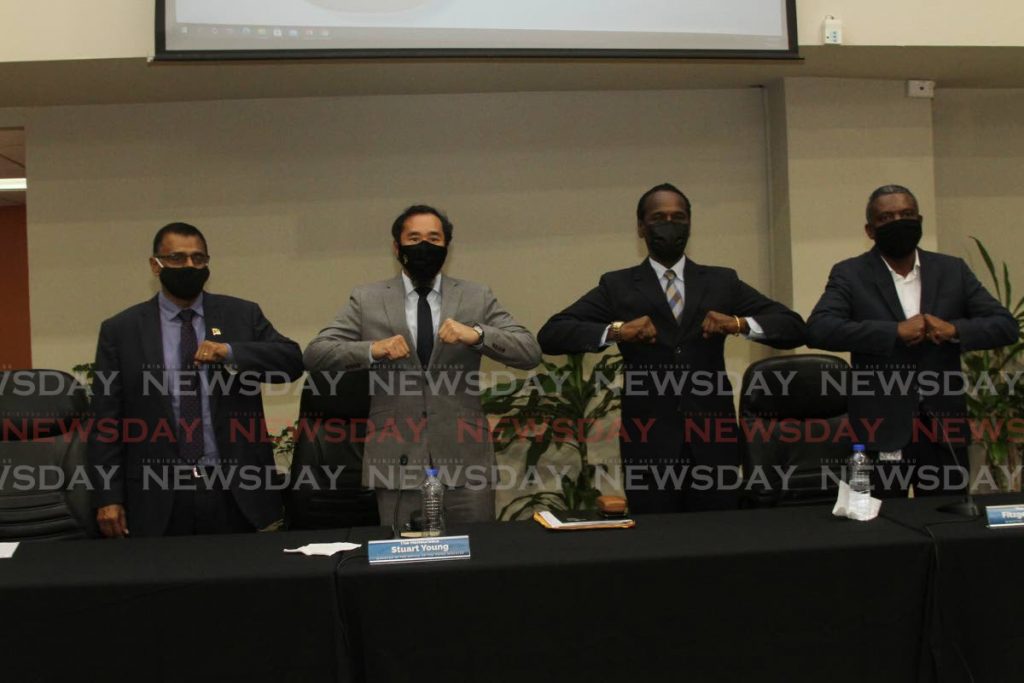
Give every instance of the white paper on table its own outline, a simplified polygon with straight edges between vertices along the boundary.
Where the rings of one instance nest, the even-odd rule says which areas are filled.
[[[4,542],[0,544],[0,559],[7,559],[12,558],[19,545],[19,542]]]
[[[337,553],[352,550],[360,547],[360,544],[342,542],[334,543],[313,543],[292,549],[284,549],[284,553],[301,553],[308,556],[331,556]]]
[[[845,517],[859,521],[868,521],[877,517],[881,507],[882,501],[867,494],[853,492],[846,482],[840,482],[837,500],[832,512],[834,516]]]

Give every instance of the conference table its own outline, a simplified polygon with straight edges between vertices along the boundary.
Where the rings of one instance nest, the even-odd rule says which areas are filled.
[[[367,563],[365,542],[391,536],[386,528],[366,528],[208,537],[22,544],[12,560],[0,560],[0,677],[13,681],[575,681],[579,680],[798,681],[1019,681],[1023,633],[1024,598],[1015,583],[1024,556],[1024,530],[988,530],[980,519],[966,522],[935,511],[938,500],[886,501],[881,518],[865,524],[837,518],[821,506],[637,517],[637,527],[627,530],[553,532],[529,521],[455,526],[449,532],[470,534],[472,559],[375,567]],[[365,544],[359,549],[331,557],[308,557],[281,552],[309,542],[348,541]],[[1020,495],[984,502],[1021,502]]]

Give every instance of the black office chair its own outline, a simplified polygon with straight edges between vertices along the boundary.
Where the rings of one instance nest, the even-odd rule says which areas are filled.
[[[75,539],[97,534],[87,482],[86,433],[89,424],[88,397],[84,387],[71,375],[55,370],[13,370],[0,373],[0,465],[4,476],[0,477],[0,540],[9,541]]]
[[[841,429],[847,417],[847,400],[842,383],[850,368],[843,358],[824,354],[798,354],[769,358],[751,364],[744,374],[740,404],[740,427],[745,437],[743,463],[745,484],[740,507],[761,507],[831,503],[835,501],[842,468],[851,451],[852,443],[848,429]],[[776,468],[796,468],[784,489],[783,478]],[[782,380],[791,377],[788,385]]]
[[[290,471],[292,486],[285,494],[285,514],[288,527],[292,529],[317,529],[380,525],[375,492],[362,486],[363,440],[366,434],[366,418],[369,413],[369,373],[365,371],[345,373],[332,389],[327,377],[320,373],[311,373],[307,378],[300,400],[299,419],[306,422],[297,432]],[[331,478],[325,468],[333,475],[339,467],[344,467],[332,486]]]

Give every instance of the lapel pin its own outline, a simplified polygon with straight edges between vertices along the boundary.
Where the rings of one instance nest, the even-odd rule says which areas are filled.
[[[221,334],[221,330],[216,327],[212,327],[211,330],[213,336],[220,336]]]

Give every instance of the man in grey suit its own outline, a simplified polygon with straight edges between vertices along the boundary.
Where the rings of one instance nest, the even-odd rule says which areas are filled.
[[[441,480],[449,487],[444,497],[448,522],[484,521],[494,519],[494,454],[480,400],[481,355],[525,371],[538,366],[542,355],[534,336],[503,309],[487,286],[440,275],[452,239],[453,225],[444,214],[431,206],[418,205],[407,208],[392,224],[393,248],[403,272],[394,278],[357,287],[334,321],[309,344],[303,358],[309,372],[370,370],[371,405],[363,466],[363,484],[376,490],[382,524],[404,522],[421,503],[415,491],[424,482],[426,467],[438,467]]]

